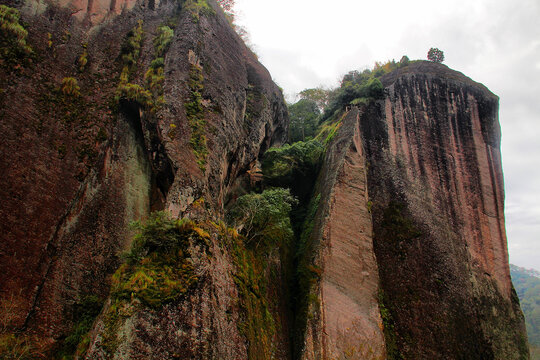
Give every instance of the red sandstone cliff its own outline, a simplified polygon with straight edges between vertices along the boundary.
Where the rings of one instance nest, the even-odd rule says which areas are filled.
[[[96,295],[104,300],[110,288],[110,277],[120,263],[119,254],[128,248],[132,234],[128,226],[131,221],[143,218],[152,210],[167,209],[176,217],[192,212],[194,201],[204,198],[207,209],[218,217],[225,203],[241,185],[243,176],[267,148],[284,140],[287,132],[287,111],[281,92],[271,79],[270,75],[236,34],[215,2],[190,2],[166,2],[160,3],[132,2],[120,12],[120,4],[106,8],[106,17],[94,18],[94,11],[101,3],[88,1],[88,11],[78,12],[76,3],[49,5],[28,1],[20,8],[23,20],[29,24],[28,43],[34,51],[33,58],[14,67],[3,66],[0,75],[1,92],[0,193],[1,202],[0,291],[3,300],[12,312],[8,328],[38,335],[42,342],[53,344],[67,335],[73,325],[76,305],[87,296]],[[231,260],[213,243],[213,258],[205,267],[208,281],[174,311],[181,312],[185,331],[189,328],[198,344],[186,345],[185,356],[245,358],[246,345],[237,328],[238,312]],[[164,58],[162,86],[164,105],[156,110],[129,95],[116,98],[126,54],[136,58],[128,81],[143,88],[148,81],[145,75],[156,55],[156,37],[164,24],[175,32]],[[63,91],[65,78],[76,78],[79,94]],[[146,349],[159,358],[165,358],[171,349]],[[195,113],[190,113],[185,104],[195,102]],[[193,141],[199,141],[199,154],[193,150]],[[135,57],[135,46],[140,46],[139,57]],[[138,25],[143,36],[136,37]]]
[[[483,86],[439,64],[416,62],[383,77],[384,98],[344,113],[337,133],[328,146],[314,195],[316,215],[310,241],[311,271],[318,275],[307,301],[306,327],[293,329],[288,280],[281,252],[276,251],[264,258],[266,266],[259,276],[270,281],[264,290],[247,283],[250,296],[274,300],[262,311],[275,319],[271,326],[241,307],[238,269],[244,265],[251,277],[253,258],[240,251],[218,222],[227,203],[250,188],[249,174],[257,171],[257,162],[271,145],[284,142],[287,131],[287,114],[280,90],[234,32],[214,1],[155,2],[157,1],[62,1],[55,6],[32,1],[6,3],[20,10],[29,32],[27,41],[34,53],[0,60],[0,172],[0,234],[1,337],[8,331],[33,335],[50,351],[72,331],[82,299],[96,294],[105,304],[87,340],[86,359],[147,358],[289,359],[297,355],[306,359],[527,359],[524,322],[509,277],[503,209],[504,197],[499,145],[498,99]],[[127,224],[161,208],[178,217],[187,215],[208,225],[186,249],[197,280],[187,294],[159,308],[140,307],[136,300],[122,303],[120,320],[106,317],[117,304],[109,296],[111,277],[121,262],[120,254],[129,247],[132,235]],[[167,52],[156,54],[163,25],[173,31]],[[303,350],[293,355],[290,333],[302,332]]]
[[[468,359],[519,359],[528,357],[522,315],[509,276],[508,256],[504,224],[504,193],[500,154],[500,133],[498,121],[498,98],[483,86],[442,65],[419,61],[381,78],[385,91],[384,99],[350,111],[344,115],[340,128],[328,151],[318,187],[323,203],[312,239],[315,244],[314,262],[323,269],[320,281],[314,290],[320,300],[311,305],[312,318],[306,330],[305,359],[324,359],[345,356],[356,359],[407,358]]]

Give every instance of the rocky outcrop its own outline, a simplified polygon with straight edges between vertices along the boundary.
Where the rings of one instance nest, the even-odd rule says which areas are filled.
[[[128,248],[132,234],[128,223],[146,217],[151,210],[167,209],[176,217],[202,211],[193,203],[204,198],[206,213],[219,217],[226,201],[242,188],[243,179],[267,147],[284,142],[287,132],[287,111],[281,92],[265,69],[233,30],[218,5],[214,1],[144,2],[69,4],[54,5],[28,1],[20,10],[24,21],[29,24],[28,44],[34,49],[28,60],[17,64],[2,62],[0,102],[2,141],[0,147],[1,199],[0,290],[3,298],[16,305],[10,328],[38,334],[46,342],[54,343],[70,332],[76,317],[75,309],[87,296],[96,295],[104,301],[110,288],[110,276],[120,264],[119,255]],[[215,357],[242,358],[246,345],[235,324],[235,286],[230,276],[232,266],[230,256],[213,248],[212,262],[204,265],[207,282],[186,302],[163,310],[169,318],[183,315],[190,332],[207,332],[208,338],[196,340],[211,343],[223,342],[223,346],[213,346]],[[161,321],[154,314],[143,314],[131,322],[149,324]],[[183,344],[196,356],[209,356],[207,351],[192,344]],[[162,25],[171,31],[165,51],[156,47],[164,44]],[[107,7],[106,16],[99,13]]]
[[[322,270],[320,281],[313,291],[318,295],[320,304],[312,305],[312,319],[306,330],[306,359],[322,359],[343,356],[351,358],[386,358],[495,359],[519,359],[528,357],[522,313],[510,281],[503,209],[504,195],[499,145],[498,98],[483,86],[442,65],[419,61],[381,78],[385,91],[384,100],[374,101],[358,110],[353,108],[344,117],[327,156],[319,182],[325,211],[319,210],[323,220],[316,224],[311,240],[317,245],[313,260]],[[385,342],[380,340],[384,328]]]

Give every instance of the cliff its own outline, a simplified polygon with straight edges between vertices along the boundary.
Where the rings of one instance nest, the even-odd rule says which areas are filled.
[[[157,1],[62,1],[52,4],[30,0],[25,2],[4,1],[0,9],[2,25],[0,60],[0,172],[0,234],[0,352],[7,358],[163,359],[167,358],[216,359],[375,359],[424,358],[457,359],[520,359],[528,357],[523,317],[510,281],[504,224],[504,197],[499,145],[498,100],[487,88],[442,65],[417,61],[381,77],[383,96],[338,111],[325,145],[311,143],[324,158],[319,169],[316,158],[306,160],[300,175],[287,180],[301,201],[282,204],[288,192],[278,190],[254,197],[293,212],[294,238],[289,217],[268,235],[273,241],[250,243],[245,224],[225,224],[225,215],[244,194],[267,187],[268,173],[262,183],[260,164],[269,148],[286,143],[289,116],[281,92],[265,69],[237,35],[214,0]]]
[[[77,311],[89,298],[96,297],[103,303],[109,293],[112,275],[121,263],[120,254],[129,248],[133,232],[129,227],[130,222],[144,218],[153,210],[165,209],[176,217],[192,214],[194,219],[208,213],[218,218],[226,201],[250,182],[248,172],[268,147],[284,142],[287,132],[287,111],[282,95],[267,71],[243,43],[214,2],[196,1],[151,3],[133,1],[129,7],[112,6],[106,17],[95,21],[93,10],[98,4],[90,1],[86,13],[73,10],[74,3],[53,5],[30,1],[19,7],[22,21],[29,24],[26,40],[32,51],[27,54],[3,58],[1,77],[1,123],[1,217],[0,286],[4,312],[11,313],[6,328],[35,335],[46,349],[64,340],[81,318]],[[217,244],[217,235],[213,234],[208,246],[214,255],[197,269],[206,279],[188,299],[166,313],[170,317],[180,317],[196,343],[184,345],[187,357],[246,358],[246,344],[238,332],[238,296],[232,277],[232,260]],[[171,356],[166,347],[161,351],[148,349],[157,359]],[[177,324],[169,336],[175,336],[181,327]],[[163,314],[152,319],[168,318]]]
[[[526,336],[518,300],[509,279],[508,257],[504,223],[504,191],[499,147],[498,98],[483,86],[442,65],[425,62],[416,62],[382,77],[384,98],[350,110],[343,115],[339,129],[328,150],[317,190],[322,202],[311,240],[314,245],[313,260],[322,270],[320,281],[312,290],[320,300],[311,304],[311,318],[306,331],[306,359],[321,359],[347,356],[358,359],[405,358],[519,359],[528,357]]]

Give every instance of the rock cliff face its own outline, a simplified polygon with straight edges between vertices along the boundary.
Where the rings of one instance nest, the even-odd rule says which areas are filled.
[[[361,359],[400,358],[520,359],[528,357],[522,315],[510,281],[503,209],[504,195],[499,146],[498,99],[483,86],[441,65],[421,61],[391,73],[381,79],[385,89],[385,98],[344,114],[340,128],[327,153],[318,188],[323,202],[311,240],[317,244],[313,262],[323,269],[320,282],[314,291],[320,300],[311,306],[312,319],[306,330],[306,360],[344,357]]]
[[[106,299],[110,286],[110,276],[118,268],[120,253],[128,248],[132,233],[128,226],[130,222],[147,216],[151,210],[167,209],[176,216],[205,212],[220,216],[225,202],[249,180],[246,174],[268,147],[282,143],[286,137],[288,123],[286,107],[281,92],[263,67],[230,26],[216,3],[203,1],[131,3],[118,14],[119,4],[110,7],[99,21],[93,18],[96,2],[89,2],[81,13],[66,4],[52,5],[30,1],[20,8],[22,19],[29,24],[27,41],[34,53],[14,65],[7,60],[2,62],[1,83],[1,195],[0,290],[12,313],[8,327],[38,334],[47,342],[55,342],[70,332],[76,317],[75,306],[91,294]],[[130,322],[153,333],[157,322],[170,317],[181,317],[183,326],[168,324],[191,333],[197,344],[184,343],[187,357],[245,358],[246,346],[238,332],[238,308],[230,255],[217,250],[216,238],[212,238],[213,262],[201,265],[208,280],[183,304],[163,310],[166,314],[144,314]],[[166,358],[171,350],[163,343],[163,349],[140,347],[140,354],[152,353],[155,358]],[[164,33],[163,26],[172,31],[167,40],[158,37]],[[205,210],[201,210],[192,204],[203,198]],[[157,74],[152,78],[147,74],[150,68]],[[71,88],[67,79],[76,79]],[[164,44],[165,51],[156,47]]]
[[[498,99],[483,86],[439,64],[416,62],[384,76],[385,98],[343,112],[334,138],[328,144],[312,201],[313,216],[307,256],[310,271],[317,275],[304,299],[299,299],[291,279],[298,261],[287,247],[261,256],[248,251],[234,231],[221,222],[226,206],[252,187],[258,176],[258,163],[268,148],[284,143],[288,130],[288,115],[282,95],[268,73],[238,37],[214,0],[156,1],[63,1],[53,4],[30,0],[2,2],[20,12],[29,34],[10,38],[9,31],[0,35],[1,44],[11,46],[0,52],[0,200],[0,294],[1,346],[19,336],[32,336],[48,358],[125,359],[293,359],[520,359],[528,358],[523,318],[510,282],[504,223],[504,198],[499,146]],[[161,257],[148,255],[140,265],[127,262],[119,256],[131,246],[130,222],[148,217],[153,210],[167,210],[175,219],[187,216],[196,222],[175,223],[184,247]],[[182,294],[167,302],[134,296],[157,283]],[[98,303],[86,336],[72,340],[88,318],[81,314],[90,301]],[[291,314],[303,300],[308,314]],[[25,50],[20,39],[24,38],[33,51]]]

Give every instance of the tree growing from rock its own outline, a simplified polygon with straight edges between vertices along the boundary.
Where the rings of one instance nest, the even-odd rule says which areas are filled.
[[[444,52],[441,50],[437,48],[430,48],[427,55],[427,59],[430,61],[438,63],[442,63],[444,60]]]

